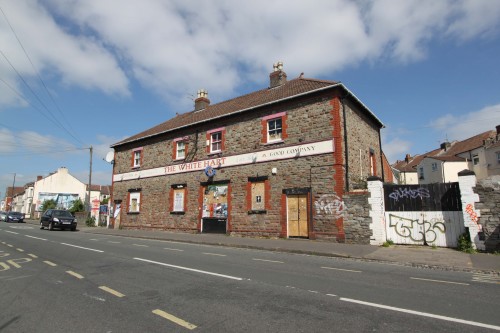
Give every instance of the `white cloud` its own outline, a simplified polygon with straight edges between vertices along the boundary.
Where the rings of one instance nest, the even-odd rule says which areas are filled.
[[[61,82],[69,86],[76,86],[87,89],[97,89],[109,94],[128,95],[128,80],[112,53],[105,48],[102,43],[91,36],[75,35],[69,31],[43,6],[36,1],[3,1],[1,5],[3,13],[0,17],[0,43],[4,46],[0,58],[0,75],[5,81],[0,84],[6,86],[5,82],[18,92],[26,88],[20,81],[19,75],[31,85],[38,83],[37,72],[46,78],[59,77]],[[0,103],[9,105],[19,98],[10,88],[1,88]],[[23,47],[30,58],[25,55]],[[15,33],[10,29],[9,22]],[[22,45],[17,41],[16,34]]]
[[[382,0],[374,1],[326,0],[309,1],[289,0],[274,1],[258,0],[239,3],[235,5],[233,1],[153,0],[138,2],[134,0],[85,0],[49,0],[38,2],[33,0],[5,2],[2,6],[37,67],[46,75],[56,77],[63,83],[88,89],[99,89],[106,93],[127,95],[129,81],[136,80],[143,86],[153,90],[171,104],[183,107],[192,106],[186,97],[201,88],[209,89],[211,100],[216,101],[232,95],[242,82],[263,84],[275,61],[283,60],[289,77],[294,77],[304,71],[308,77],[315,77],[365,61],[375,61],[386,58],[399,62],[416,61],[426,56],[427,44],[432,40],[452,37],[459,41],[498,32],[500,17],[500,2],[488,0],[408,0],[404,1]],[[5,46],[9,58],[17,59],[15,65],[24,75],[34,75],[5,21],[0,19],[0,42]],[[0,74],[12,81],[17,79],[5,63],[0,61]]]
[[[495,130],[496,125],[500,125],[500,104],[488,106],[480,110],[457,116],[451,114],[447,114],[433,121],[430,125],[436,130],[446,135],[449,141],[458,140],[463,140],[489,130]]]
[[[406,154],[409,153],[412,147],[412,143],[410,141],[403,139],[397,135],[394,138],[394,133],[387,134],[391,132],[384,131],[382,134],[382,147],[383,151],[387,158],[390,164],[394,163],[397,160],[403,159]]]

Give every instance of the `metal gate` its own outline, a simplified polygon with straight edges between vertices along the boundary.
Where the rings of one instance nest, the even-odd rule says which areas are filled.
[[[385,216],[387,239],[391,240],[396,244],[406,244],[433,245],[443,247],[456,247],[458,238],[465,230],[464,226],[460,192],[458,183],[437,183],[439,184],[416,185],[384,185]]]

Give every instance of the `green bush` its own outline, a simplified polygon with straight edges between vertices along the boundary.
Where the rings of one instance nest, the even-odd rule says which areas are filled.
[[[389,246],[394,245],[394,242],[393,241],[389,239],[390,240],[388,240],[381,245],[384,247],[391,247]]]
[[[459,236],[458,241],[457,249],[462,252],[469,253],[474,253],[477,251],[473,248],[472,243],[468,229],[466,232]]]
[[[86,219],[86,223],[87,227],[95,227],[96,225],[96,221],[95,217],[89,217]]]

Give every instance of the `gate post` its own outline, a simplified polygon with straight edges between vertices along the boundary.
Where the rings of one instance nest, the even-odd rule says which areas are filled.
[[[476,177],[474,172],[469,170],[464,170],[458,173],[458,180],[460,189],[462,206],[462,211],[464,219],[464,226],[469,229],[469,232],[473,248],[480,250],[485,250],[485,246],[484,241],[479,239],[479,233],[482,232],[482,226],[479,222],[480,215],[480,211],[475,209],[475,203],[479,201],[479,194],[474,193],[473,189],[476,185]]]
[[[369,215],[372,219],[369,227],[372,231],[372,235],[370,239],[370,245],[382,245],[386,240],[385,211],[384,200],[383,183],[380,178],[373,176],[367,178],[367,185],[370,196],[368,199],[368,203],[370,204],[370,210]]]

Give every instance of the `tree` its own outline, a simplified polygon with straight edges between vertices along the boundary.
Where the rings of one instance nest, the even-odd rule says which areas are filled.
[[[55,200],[51,199],[47,200],[45,200],[42,205],[41,208],[42,211],[45,211],[49,209],[55,209],[57,206],[57,202]]]
[[[85,208],[84,204],[80,198],[77,198],[79,199],[73,201],[72,204],[72,205],[69,209],[70,212],[73,213],[77,212],[81,212],[85,210]]]

